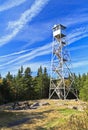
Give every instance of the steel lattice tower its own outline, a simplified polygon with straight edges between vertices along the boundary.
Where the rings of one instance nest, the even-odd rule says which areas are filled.
[[[70,92],[74,94],[77,99],[76,91],[72,88],[73,81],[74,83],[74,78],[72,73],[71,72],[70,68],[71,62],[69,54],[67,49],[66,48],[67,45],[66,40],[66,36],[64,32],[65,32],[66,27],[60,24],[59,25],[55,25],[53,28],[53,38],[52,51],[51,68],[51,73],[50,84],[49,95],[49,99],[56,95],[59,99],[66,99],[69,93]]]

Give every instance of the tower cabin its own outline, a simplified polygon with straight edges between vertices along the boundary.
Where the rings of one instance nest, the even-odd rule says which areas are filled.
[[[66,30],[66,27],[60,24],[56,25],[54,25],[53,30],[53,37],[57,39],[58,41],[62,38],[66,36],[63,32],[64,30],[65,28]],[[63,43],[64,45],[64,42]]]

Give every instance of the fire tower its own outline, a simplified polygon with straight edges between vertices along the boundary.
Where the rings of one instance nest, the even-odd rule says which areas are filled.
[[[55,96],[56,98],[56,96],[60,99],[66,99],[68,96],[70,91],[77,99],[76,91],[73,89],[72,85],[74,81],[74,78],[72,73],[71,72],[70,68],[71,62],[69,54],[67,49],[65,48],[67,47],[66,38],[65,31],[66,27],[60,24],[58,25],[54,25],[53,30],[53,36],[52,51],[51,68],[51,73],[50,84],[49,95],[49,99]]]

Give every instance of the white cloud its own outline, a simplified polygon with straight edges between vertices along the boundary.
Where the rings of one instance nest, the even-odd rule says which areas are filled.
[[[18,68],[19,70],[22,65],[16,64],[12,64],[14,65],[9,65],[9,68],[8,66],[4,67],[3,66],[3,71],[0,69],[0,73],[1,72],[3,73],[1,73],[3,77],[10,71],[11,74],[16,75],[18,71]],[[46,62],[40,62],[42,61],[39,62],[27,63],[23,65],[24,70],[28,67],[30,67],[32,72],[35,73],[36,73],[39,67],[42,66],[44,68],[45,67],[50,68],[48,67],[47,67]],[[12,68],[12,66],[13,66],[13,67]]]
[[[88,48],[88,45],[80,45],[82,46],[72,47],[68,49],[71,51],[80,50],[81,49]]]
[[[88,36],[88,26],[84,26],[86,27],[82,27],[74,29],[73,31],[69,33],[67,37],[68,43],[69,44],[70,44],[79,40],[83,38]]]
[[[66,25],[67,26],[76,26],[77,24],[86,23],[88,22],[88,14],[86,13],[77,13],[79,12],[75,13],[75,14],[76,15],[72,14],[68,16],[63,20],[62,19],[62,23]],[[81,14],[81,15],[80,16],[80,14]],[[64,22],[63,23],[63,21],[64,21]]]
[[[28,62],[37,57],[42,57],[40,56],[46,55],[51,53],[51,45],[53,43],[48,44],[30,51],[28,50],[29,51],[24,50],[19,52],[15,52],[11,54],[6,55],[1,57],[4,58],[3,64],[0,65],[1,68],[0,69],[3,68],[10,70],[16,71],[16,70],[20,68],[18,67],[24,63],[24,67],[29,66]],[[10,32],[9,34],[0,38],[0,46],[1,46],[7,43],[15,37],[24,26],[26,23],[31,21],[34,17],[38,15],[43,8],[47,3],[50,0],[43,0],[45,1],[40,0],[36,0],[34,4],[32,5],[30,9],[26,10],[20,17],[18,20],[14,21],[10,21],[8,24],[8,26],[7,31]],[[61,21],[62,25],[64,20],[64,25],[70,26],[70,28],[73,24],[74,29],[71,31],[69,33],[67,37],[68,37],[68,43],[70,44],[76,42],[76,41],[88,36],[88,26],[85,25],[85,27],[83,26],[88,20],[88,14],[83,14],[79,15],[79,19],[78,16],[77,18],[78,12],[77,15],[72,14],[72,16],[70,15],[66,18],[62,18],[62,23]],[[35,31],[35,39],[32,39],[33,41],[30,43],[41,40],[46,37],[45,34],[47,32],[43,32],[40,30],[46,27],[45,26],[41,27],[40,27],[39,31],[34,25],[34,29],[30,35],[27,36],[31,36]],[[80,67],[86,65],[88,65],[88,62],[86,61],[80,61],[82,62],[77,62],[73,63],[73,67],[75,68]],[[32,70],[36,70],[37,67],[44,64],[44,62],[33,62],[35,63],[30,63],[30,68],[31,66]],[[51,25],[56,22],[56,20],[52,20],[50,26],[50,23],[47,24],[47,27],[51,26]],[[75,26],[77,23],[77,26],[82,23],[83,23],[80,28],[76,28],[76,26]],[[80,47],[76,47],[71,49],[74,50],[80,49]],[[38,33],[40,34],[41,32],[43,33],[39,37]],[[32,28],[31,29],[29,25],[29,33]],[[85,46],[81,46],[81,48],[83,48],[87,47]],[[9,58],[10,58],[10,60],[6,60]],[[26,46],[27,48],[27,44],[25,44]],[[30,41],[31,39],[31,38],[29,39]],[[18,5],[13,5],[16,6]],[[30,44],[29,42],[28,45]],[[16,0],[18,1],[20,0]],[[19,1],[18,3],[20,3]],[[12,8],[11,6],[10,8]],[[58,19],[60,19],[59,17]],[[38,26],[39,28],[39,25]]]
[[[38,22],[36,25],[36,23],[28,26],[27,24],[25,28],[27,29],[25,29],[20,33],[18,37],[15,38],[19,38],[16,40],[24,40],[25,42],[25,38],[27,42],[28,41],[27,43],[26,41],[26,44],[20,48],[22,48],[22,49],[26,48],[32,44],[36,43],[37,44],[39,43],[37,42],[42,42],[42,41],[50,38],[52,33],[52,29],[51,31],[52,26],[50,22],[47,23],[43,22],[45,23],[41,22],[42,23]],[[25,31],[25,35],[24,33]],[[33,37],[34,35],[34,39]],[[51,39],[52,41],[52,38]]]
[[[4,63],[0,65],[0,69],[8,65],[15,63],[15,65],[18,64],[20,65],[27,62],[28,61],[29,61],[39,56],[46,55],[51,53],[51,44],[53,43],[49,43],[43,46],[33,50],[29,52],[30,51],[26,52],[25,50],[26,54],[22,54],[20,53],[23,53],[21,52],[23,51],[19,52],[7,55],[6,57],[5,55]],[[7,61],[7,60],[10,55],[11,57],[10,56],[11,59]],[[13,58],[12,55],[14,54],[14,56],[17,55],[17,56]],[[21,54],[19,57],[17,54]]]
[[[0,5],[0,12],[7,10],[16,6],[18,6],[23,3],[27,1],[28,0],[8,0],[3,3],[5,4]]]
[[[72,68],[78,68],[83,66],[83,67],[87,65],[88,65],[88,60],[86,60],[84,61],[74,62],[72,66],[74,67]]]
[[[78,10],[74,10],[73,15],[71,11],[71,13],[69,13],[69,15],[65,17],[59,18],[57,19],[61,19],[58,21],[67,27],[67,30],[71,29],[72,30],[68,32],[70,33],[67,35],[68,44],[70,44],[79,40],[83,38],[88,37],[88,16],[87,9],[85,12],[85,9],[80,10],[82,9]]]
[[[75,10],[71,9],[73,10],[69,11],[68,15],[65,15],[65,17],[57,18],[59,19],[59,23],[60,21],[63,25],[71,27],[74,26],[74,27],[78,25],[78,23],[81,27],[82,23],[83,23],[87,24],[88,22],[88,8],[83,7],[83,8],[78,9],[80,8],[75,8]],[[71,2],[72,2],[72,1],[71,0]],[[77,2],[76,3],[77,5]]]
[[[26,52],[32,49],[27,49],[29,50],[24,50],[17,52],[16,52],[9,54],[1,56],[0,55],[0,59],[3,58],[9,58],[7,57],[18,55]]]
[[[2,46],[7,43],[11,40],[12,40],[12,37],[13,39],[24,26],[27,22],[31,21],[34,17],[38,15],[43,8],[47,3],[49,0],[43,0],[45,1],[40,0],[36,0],[34,4],[32,5],[30,9],[26,10],[21,16],[19,20],[15,21],[13,21],[9,22],[8,27],[8,31],[11,30],[11,33],[7,35],[0,38],[0,46]]]
[[[21,64],[27,61],[33,60],[35,58],[39,56],[46,55],[51,53],[51,44],[53,43],[49,43],[43,46],[33,50],[29,53],[22,56],[17,59],[17,61]],[[20,59],[20,60],[19,61],[19,59]],[[17,64],[18,64],[18,63],[17,62]]]
[[[49,66],[46,62],[46,61],[50,59],[45,59],[44,61],[40,61],[40,60],[36,62],[32,60],[34,59],[34,58],[43,56],[44,55],[50,54],[51,52],[51,47],[52,43],[49,43],[43,46],[38,48],[34,48],[33,50],[29,51],[24,50],[19,52],[15,52],[11,54],[3,56],[2,55],[3,64],[0,65],[0,71],[3,77],[4,76],[5,76],[9,70],[12,74],[17,74],[17,72],[21,65],[22,66],[23,64],[24,68],[25,68],[29,66],[33,72],[36,72],[37,70],[40,66],[41,64],[43,68],[44,67],[47,66],[45,67],[49,68],[50,62],[48,61],[49,62]],[[25,55],[24,53],[25,51]],[[1,60],[0,61],[1,63]]]

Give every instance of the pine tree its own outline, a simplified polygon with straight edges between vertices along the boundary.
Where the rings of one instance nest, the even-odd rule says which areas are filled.
[[[37,93],[37,98],[41,99],[42,98],[42,94],[43,90],[42,91],[43,87],[43,78],[42,80],[43,72],[41,65],[40,68],[38,70],[36,79],[37,83],[35,89],[36,95]]]
[[[48,98],[49,89],[49,85],[50,81],[48,75],[46,67],[44,68],[44,72],[41,66],[40,67],[38,70],[37,77],[35,79],[36,83],[35,90],[36,95],[38,95],[35,97],[39,99],[44,98]]]
[[[34,91],[32,78],[31,73],[32,73],[30,67],[28,67],[25,69],[24,76],[24,84],[25,94],[27,99],[33,99],[33,91]]]
[[[42,98],[48,98],[49,92],[50,79],[48,75],[46,67],[44,68],[43,81],[43,87]]]
[[[84,84],[84,85],[80,91],[80,94],[79,95],[82,100],[87,101],[88,101],[88,79],[87,79]]]

